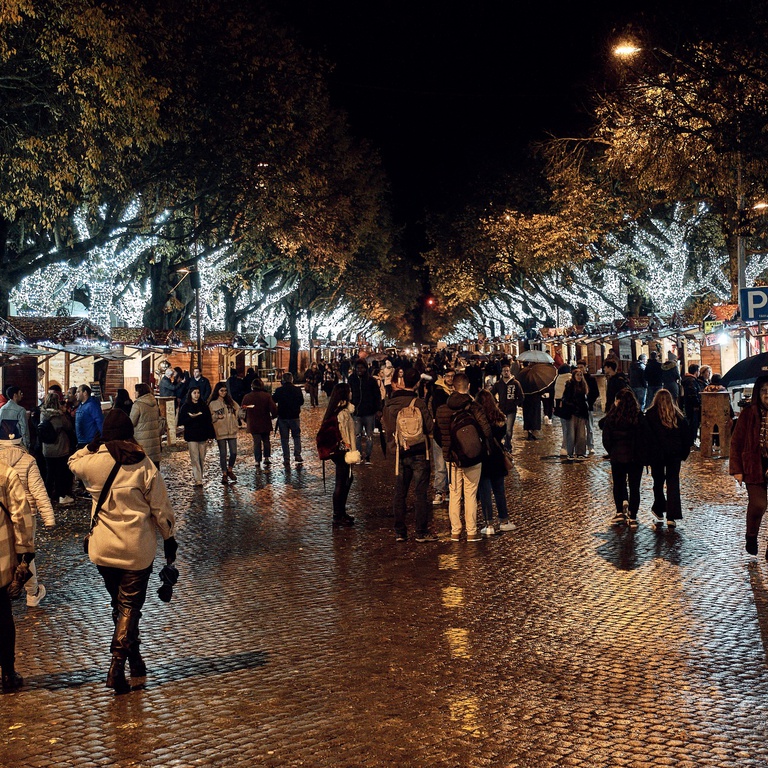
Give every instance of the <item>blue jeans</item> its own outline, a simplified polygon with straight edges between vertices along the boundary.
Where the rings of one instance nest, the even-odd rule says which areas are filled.
[[[265,433],[252,433],[255,463],[261,463],[262,459],[262,446],[264,458],[269,459],[271,454],[270,437],[270,431]]]
[[[353,416],[356,442],[356,449],[360,452],[363,459],[370,459],[373,447],[373,436],[375,425],[375,413],[367,416]],[[362,447],[362,433],[364,427],[367,436],[366,445],[366,450],[363,454]]]
[[[503,445],[506,450],[511,450],[512,439],[513,435],[513,429],[516,418],[516,409],[507,415],[506,413],[506,431]]]
[[[409,488],[412,482],[414,486],[415,530],[417,537],[429,533],[429,528],[431,504],[428,498],[430,471],[430,466],[424,454],[405,456],[401,454],[400,459],[400,472],[395,479],[395,488],[393,500],[394,526],[396,533],[403,536],[407,536],[406,515],[406,502]]]
[[[561,417],[561,421],[564,438],[566,452],[569,457],[574,456],[575,436],[574,424],[572,418],[565,419]]]
[[[234,467],[237,455],[237,439],[233,438],[216,440],[219,450],[220,466],[222,473],[226,473],[228,469],[230,469]],[[227,448],[229,451],[229,459],[227,462]]]
[[[282,419],[278,418],[277,425],[279,430],[284,463],[290,462],[289,437],[289,432],[292,437],[294,445],[294,459],[297,461],[301,460],[300,419]]]
[[[508,519],[509,516],[504,484],[504,475],[492,478],[482,473],[478,489],[478,493],[483,515],[486,525],[489,525],[493,519],[492,492],[495,499],[499,518],[502,522]]]
[[[445,496],[448,492],[448,481],[447,468],[441,444],[432,438],[432,455],[434,470],[434,490],[436,494],[439,493]]]

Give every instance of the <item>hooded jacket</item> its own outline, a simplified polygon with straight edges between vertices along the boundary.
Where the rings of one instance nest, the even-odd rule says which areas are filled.
[[[113,440],[99,446],[95,453],[87,447],[76,452],[69,460],[69,468],[82,480],[93,498],[91,516],[93,516],[103,487],[116,462],[120,466],[93,528],[89,545],[89,557],[94,564],[127,570],[142,570],[152,565],[157,547],[157,530],[165,540],[174,535],[175,518],[164,481],[159,471],[138,444],[131,440]]]
[[[77,440],[79,444],[86,444],[94,439],[101,432],[104,418],[100,402],[94,396],[90,396],[78,406],[75,412],[75,424]]]
[[[34,552],[34,518],[28,503],[22,483],[16,471],[6,463],[0,463],[0,501],[5,508],[0,507],[0,588],[7,586],[11,581],[17,565],[17,554]]]
[[[50,421],[57,434],[57,440],[53,443],[42,443],[42,453],[45,458],[65,458],[69,456],[72,451],[76,446],[70,444],[70,437],[73,433],[73,425],[69,416],[57,409],[50,409],[42,408],[40,412],[41,418],[41,422]]]
[[[452,461],[450,426],[452,420],[455,415],[469,404],[469,408],[475,417],[486,439],[490,441],[492,437],[492,431],[481,405],[475,401],[468,393],[453,392],[445,404],[438,408],[436,421],[439,431],[442,450],[446,461]]]
[[[161,458],[161,415],[156,399],[150,392],[136,399],[131,410],[130,419],[134,427],[134,434],[136,442],[141,446],[148,457],[155,462],[159,462]]]
[[[512,375],[508,381],[502,377],[498,379],[491,389],[492,394],[497,398],[500,410],[506,415],[515,414],[518,406],[522,404],[524,397],[522,386],[518,380]]]
[[[6,441],[0,441],[0,462],[6,464],[15,470],[21,481],[34,520],[38,511],[47,527],[53,527],[56,523],[53,508],[35,458],[20,446],[11,444]]]
[[[433,417],[423,399],[417,396],[413,390],[405,389],[396,391],[385,403],[382,415],[382,424],[385,430],[389,449],[394,453],[396,449],[395,434],[398,413],[404,408],[414,403],[421,413],[424,435],[428,441],[433,431]],[[427,442],[425,441],[407,450],[402,450],[400,455],[409,456],[426,453]]]

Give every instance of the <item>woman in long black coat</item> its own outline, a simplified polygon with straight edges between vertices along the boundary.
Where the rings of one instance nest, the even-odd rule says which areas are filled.
[[[674,528],[678,520],[682,520],[682,513],[679,476],[682,461],[688,458],[693,440],[693,433],[683,414],[674,402],[669,391],[662,389],[655,394],[651,407],[646,412],[644,422],[644,447],[646,454],[646,463],[650,464],[653,480],[654,501],[652,511],[657,527],[663,526],[665,513],[668,527]]]
[[[616,512],[610,523],[614,525],[626,522],[632,527],[637,527],[637,517],[640,504],[640,488],[642,476],[644,453],[642,449],[642,425],[643,415],[633,391],[626,387],[617,393],[613,406],[598,424],[603,434],[603,445],[608,453],[610,461],[613,485],[613,495]]]

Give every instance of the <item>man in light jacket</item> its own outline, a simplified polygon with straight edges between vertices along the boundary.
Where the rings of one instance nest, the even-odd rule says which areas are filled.
[[[29,428],[27,411],[20,405],[23,398],[23,391],[18,387],[12,385],[6,388],[6,393],[7,401],[0,409],[0,420],[7,420],[17,422],[22,443],[27,450],[31,450],[31,440]]]

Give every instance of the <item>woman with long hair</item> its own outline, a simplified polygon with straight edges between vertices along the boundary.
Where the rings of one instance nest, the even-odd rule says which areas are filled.
[[[119,387],[116,391],[113,407],[122,410],[129,416],[133,405],[133,403],[127,390]]]
[[[654,501],[652,511],[658,529],[663,526],[665,513],[668,527],[675,528],[678,520],[682,519],[682,513],[679,476],[681,464],[688,456],[693,442],[693,433],[683,414],[674,402],[669,391],[662,389],[656,392],[650,408],[646,411],[644,421],[644,448],[646,455],[646,464],[650,464],[653,480]]]
[[[65,408],[58,393],[54,392],[47,394],[40,411],[41,417],[41,425],[49,420],[56,433],[56,442],[42,444],[42,452],[45,459],[46,471],[45,485],[51,501],[67,506],[75,501],[70,495],[73,477],[67,465],[68,458],[73,452],[76,445],[76,439],[74,435],[74,425]]]
[[[233,470],[237,456],[237,445],[238,423],[237,415],[238,405],[230,395],[226,382],[220,380],[212,390],[208,403],[219,451],[220,465],[222,476],[221,482],[227,486],[229,480],[234,482],[238,479]]]
[[[624,388],[617,393],[613,406],[598,424],[603,434],[603,444],[609,456],[613,483],[613,495],[616,511],[615,515],[610,521],[613,526],[625,522],[632,527],[637,527],[637,517],[640,504],[640,489],[643,467],[643,460],[641,424],[643,416],[634,393],[630,388]]]
[[[209,441],[216,438],[209,407],[202,399],[201,391],[197,386],[188,390],[185,402],[179,411],[178,425],[184,428],[184,438],[187,442],[193,478],[193,485],[200,488],[203,484],[204,466]]]
[[[130,419],[134,427],[135,439],[143,449],[146,454],[156,467],[160,467],[161,451],[161,415],[157,401],[148,384],[144,383],[135,384],[136,399],[133,404],[130,413]]]
[[[758,535],[762,518],[768,505],[766,474],[768,470],[768,376],[757,377],[752,393],[751,403],[741,411],[731,441],[729,465],[729,472],[739,484],[745,483],[748,495],[748,504],[746,514],[746,551],[751,555],[758,555]]]
[[[506,416],[500,409],[493,394],[485,389],[481,389],[476,397],[477,402],[482,406],[492,431],[492,437],[489,454],[483,459],[480,481],[478,487],[478,494],[485,523],[484,527],[480,530],[481,535],[493,535],[495,531],[493,524],[493,506],[491,496],[495,498],[500,530],[505,531],[513,530],[515,526],[510,522],[504,484],[504,479],[508,473],[501,441],[506,433]]]
[[[584,377],[584,370],[577,367],[572,373],[571,379],[566,382],[563,392],[562,404],[570,414],[573,443],[568,447],[574,452],[568,455],[568,461],[575,459],[581,460],[587,457],[587,420],[589,416],[588,387]]]
[[[354,407],[350,401],[350,386],[344,383],[336,384],[330,395],[329,400],[323,420],[323,425],[330,421],[336,421],[341,438],[342,448],[330,457],[335,466],[335,483],[333,495],[333,526],[353,526],[355,518],[346,513],[346,504],[352,481],[352,464],[347,461],[347,454],[354,449],[355,443],[354,424],[352,418]]]

